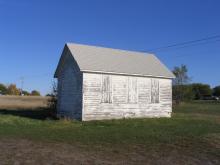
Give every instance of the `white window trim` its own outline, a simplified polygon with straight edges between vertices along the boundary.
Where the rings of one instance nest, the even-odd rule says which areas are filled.
[[[151,80],[150,83],[151,81],[150,88],[150,104],[157,104],[155,105],[160,104],[160,80],[155,78],[150,78],[152,79]],[[152,81],[153,79],[156,80],[158,80],[158,103],[153,103],[152,100]]]
[[[112,76],[111,75],[103,74],[101,74],[101,98],[100,103],[105,104],[112,104],[113,102],[113,89]],[[104,95],[103,88],[103,77],[104,75],[107,76],[105,75],[109,76],[110,89],[108,93],[110,96],[110,102],[104,102],[103,99],[103,93]]]
[[[137,101],[133,102],[130,102],[129,99],[129,85],[131,80],[133,85],[133,81],[134,77],[130,76],[128,76],[127,87],[127,103],[132,104],[138,104],[138,84],[136,76],[135,78],[136,84],[135,99]]]

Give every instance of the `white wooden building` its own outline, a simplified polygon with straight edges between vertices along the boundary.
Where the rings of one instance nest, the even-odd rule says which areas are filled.
[[[170,117],[172,110],[172,79],[174,76],[154,55],[145,53],[91,46],[71,43],[72,44],[66,44],[64,48],[55,73],[55,78],[58,78],[58,104],[57,106],[58,116],[71,118],[85,121],[90,120],[129,118],[160,117]]]

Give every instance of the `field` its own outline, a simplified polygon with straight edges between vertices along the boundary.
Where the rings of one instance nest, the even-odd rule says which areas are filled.
[[[3,109],[17,109],[15,110],[24,109],[32,109],[47,108],[47,100],[49,99],[48,97],[34,96],[21,96],[23,97],[17,96],[0,96],[0,108]]]
[[[175,108],[173,113],[172,118],[148,119],[129,119],[105,121],[84,122],[63,120],[54,120],[49,117],[49,112],[46,108],[46,102],[47,98],[39,97],[26,97],[28,98],[13,97],[9,98],[0,96],[0,165],[5,164],[101,164],[181,164],[220,164],[220,103],[216,102],[197,102],[185,103]]]

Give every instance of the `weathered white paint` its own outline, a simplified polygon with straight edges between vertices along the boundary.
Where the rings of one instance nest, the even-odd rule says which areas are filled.
[[[95,73],[83,73],[83,99],[82,120],[97,120],[108,119],[129,118],[152,117],[170,117],[172,110],[172,90],[171,79],[156,78],[142,77],[132,76],[114,75],[108,74],[110,75]],[[156,91],[152,91],[151,82],[155,83],[157,79],[159,83],[159,103],[152,103],[151,95]],[[110,79],[110,84],[106,84],[105,78]],[[107,95],[102,93],[107,90],[110,90]]]
[[[58,116],[63,116],[75,119],[86,120],[97,120],[108,119],[127,118],[150,117],[170,117],[172,110],[172,89],[171,82],[174,76],[154,55],[145,55],[141,53],[118,50],[75,44],[67,44],[65,46],[60,59],[54,76],[58,79]]]
[[[59,73],[58,78],[58,94],[57,115],[61,117],[66,117],[76,119],[81,119],[82,115],[82,74],[79,70],[76,63],[72,57],[71,58],[70,54],[66,53],[64,59],[63,64]]]
[[[78,68],[74,60],[67,55],[66,54],[64,65],[63,65],[58,77],[58,116],[63,116],[75,119],[85,120],[96,120],[109,119],[130,118],[153,117],[170,117],[172,110],[172,92],[171,79],[167,79],[143,77],[131,76],[115,75],[111,75],[95,73],[81,73]],[[152,103],[152,82],[156,83],[154,80],[159,80],[159,103]],[[109,81],[105,80],[109,79]]]

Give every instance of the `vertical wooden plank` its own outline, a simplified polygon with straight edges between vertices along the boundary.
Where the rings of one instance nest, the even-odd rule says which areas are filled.
[[[105,103],[112,103],[112,94],[111,89],[112,91],[111,87],[112,88],[111,78],[110,75],[104,75],[103,73],[102,78],[102,102]]]
[[[128,77],[128,103],[137,103],[137,78],[135,77]]]
[[[151,103],[159,103],[159,80],[155,79],[151,79]]]

